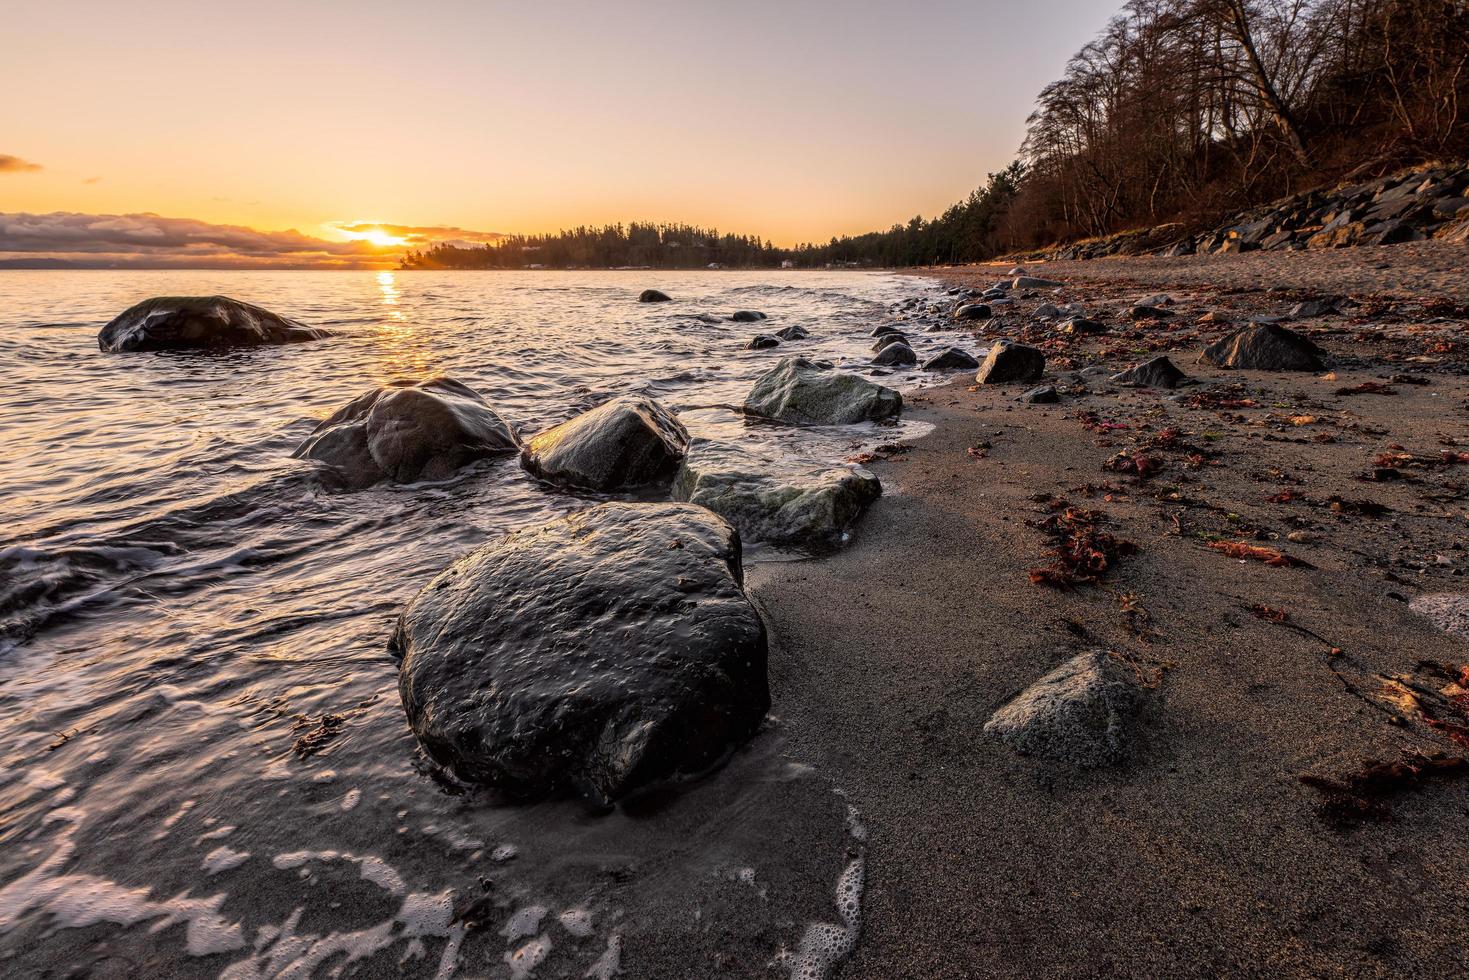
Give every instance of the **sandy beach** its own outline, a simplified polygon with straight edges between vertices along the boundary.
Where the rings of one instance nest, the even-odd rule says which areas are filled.
[[[933,423],[931,436],[887,448],[873,464],[887,488],[845,551],[820,561],[756,566],[749,583],[772,631],[772,695],[795,753],[815,760],[861,807],[871,831],[862,941],[841,975],[852,978],[1128,975],[1445,976],[1463,972],[1469,783],[1454,769],[1370,801],[1367,814],[1301,781],[1304,775],[1341,779],[1370,761],[1462,755],[1462,690],[1453,680],[1469,657],[1469,644],[1409,608],[1421,596],[1466,593],[1465,494],[1469,440],[1462,248],[1426,244],[1320,253],[1054,263],[1029,270],[1067,283],[982,326],[981,338],[1019,338],[1048,347],[1047,379],[1062,391],[1059,405],[1019,403],[1024,385],[974,386],[972,374],[911,399],[907,417]],[[1086,771],[1021,756],[981,732],[987,718],[1024,688],[1077,653],[1100,647],[1132,668],[1149,691],[1123,765]],[[1232,327],[1198,320],[1284,314],[1297,302],[1326,293],[1358,298],[1346,313],[1289,322],[1330,351],[1327,374],[1226,371],[1195,363],[1199,350]],[[1031,570],[1048,564],[1044,519],[1070,508],[1134,547],[1094,581],[1063,588],[1031,582]],[[1200,384],[1171,392],[1117,387],[1107,377],[1161,351]],[[1025,314],[1034,304],[1065,299],[1112,326],[1108,335],[1073,339]],[[1168,292],[1176,317],[1130,325],[1117,316],[1143,294]],[[956,285],[986,287],[1009,265],[933,271]],[[1142,475],[1105,468],[1122,452],[1151,460]]]

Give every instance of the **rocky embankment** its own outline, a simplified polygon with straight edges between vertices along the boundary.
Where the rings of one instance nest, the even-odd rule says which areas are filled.
[[[1235,214],[1209,231],[1190,235],[1182,225],[1172,224],[1137,230],[1019,255],[1011,258],[1060,260],[1093,259],[1116,255],[1181,255],[1339,248],[1366,245],[1389,245],[1435,239],[1461,244],[1469,242],[1469,165],[1460,163],[1414,168],[1385,177],[1304,192]]]

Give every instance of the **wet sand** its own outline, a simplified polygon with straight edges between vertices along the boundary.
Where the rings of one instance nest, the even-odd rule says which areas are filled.
[[[748,580],[772,630],[772,693],[794,753],[813,760],[861,808],[870,829],[863,937],[842,978],[1147,975],[1448,976],[1469,969],[1461,929],[1469,910],[1469,779],[1436,781],[1384,801],[1392,821],[1334,822],[1302,774],[1336,775],[1408,752],[1462,754],[1467,747],[1428,723],[1404,689],[1430,692],[1420,703],[1449,718],[1434,692],[1454,689],[1427,664],[1456,669],[1469,662],[1469,640],[1448,635],[1408,608],[1416,596],[1469,592],[1465,491],[1469,465],[1431,462],[1469,449],[1469,335],[1462,320],[1432,321],[1469,292],[1460,250],[1409,246],[1321,255],[1054,263],[1031,271],[1068,281],[1061,299],[1080,302],[1110,325],[1141,292],[1175,291],[1177,318],[1071,344],[1021,316],[986,324],[978,342],[1001,335],[1051,343],[1047,377],[1064,390],[1061,405],[1018,404],[1020,385],[974,388],[971,375],[909,399],[908,417],[935,424],[934,432],[874,463],[887,488],[845,551],[820,561],[754,566]],[[1021,690],[1079,651],[1111,649],[1155,686],[1133,736],[1133,758],[1120,767],[1080,772],[1017,755],[980,732],[987,717]],[[1193,363],[1197,351],[1229,327],[1195,322],[1206,311],[1279,314],[1314,289],[1364,297],[1350,314],[1291,323],[1331,351],[1333,375],[1222,371]],[[1138,546],[1099,582],[1063,590],[1030,582],[1029,570],[1044,563],[1046,496],[1100,512],[1108,530]],[[1106,377],[1158,349],[1204,384],[1171,392],[1117,388]],[[1142,446],[1172,428],[1175,448],[1146,449],[1163,468],[1145,479],[1102,469],[1121,450]],[[1275,548],[1313,567],[1282,567],[1233,557],[1209,546],[1219,540]],[[1380,455],[1413,454],[1393,480],[1364,481]],[[989,285],[1009,267],[943,271],[956,284]],[[1365,302],[1368,294],[1411,297],[1396,308]],[[1371,380],[1392,394],[1336,394]],[[1077,388],[1075,370],[1106,367]],[[1389,508],[1374,517],[1360,512],[1363,500]]]

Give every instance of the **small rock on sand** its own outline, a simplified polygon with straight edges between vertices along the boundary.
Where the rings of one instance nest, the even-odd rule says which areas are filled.
[[[1039,380],[1044,372],[1045,356],[1039,349],[1005,340],[994,343],[976,375],[977,382],[983,384],[1034,381]]]
[[[1318,371],[1323,369],[1322,349],[1302,335],[1276,324],[1253,324],[1235,331],[1205,349],[1200,357],[1201,361],[1223,368],[1276,371]]]
[[[1192,381],[1165,355],[1160,355],[1145,362],[1136,365],[1125,371],[1112,376],[1111,380],[1116,384],[1144,387],[1172,389]]]
[[[1127,756],[1127,724],[1140,703],[1142,690],[1133,676],[1103,650],[1093,650],[1081,654],[1040,679],[992,716],[983,728],[985,733],[997,738],[1019,753],[1082,767],[1092,767],[1115,764]]]
[[[968,353],[956,347],[949,347],[931,356],[922,363],[922,368],[927,371],[967,370],[979,367],[979,361]]]

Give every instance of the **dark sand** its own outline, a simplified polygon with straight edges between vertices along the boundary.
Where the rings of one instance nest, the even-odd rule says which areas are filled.
[[[1140,349],[1176,349],[1175,363],[1208,384],[1169,392],[1117,389],[1098,376],[1054,406],[1018,405],[1019,384],[974,390],[970,375],[910,400],[909,416],[934,422],[936,431],[875,465],[887,488],[846,550],[824,560],[753,567],[749,583],[770,624],[775,705],[795,755],[814,760],[862,811],[871,832],[862,939],[842,978],[1125,975],[1454,976],[1469,970],[1469,780],[1435,783],[1390,800],[1394,822],[1334,828],[1301,773],[1334,774],[1406,752],[1469,752],[1391,696],[1390,676],[1438,691],[1419,661],[1469,664],[1469,641],[1439,631],[1407,607],[1418,594],[1469,592],[1465,494],[1469,465],[1404,469],[1410,480],[1363,482],[1374,458],[1397,447],[1424,456],[1469,449],[1469,335],[1462,320],[1426,324],[1436,310],[1415,302],[1296,323],[1336,355],[1335,377],[1222,371],[1194,364],[1194,354],[1227,327],[1194,323],[1207,310],[1280,313],[1303,294],[1259,292],[1258,286],[1465,301],[1464,249],[1411,246],[1306,256],[1100,261],[1029,268],[1076,284],[1063,293],[1117,328],[1117,312],[1144,290],[1180,290],[1177,320],[1050,351],[1047,379],[1071,386],[1075,374],[1057,365],[1127,367]],[[980,733],[986,718],[1020,690],[1080,650],[1108,647],[1160,682],[1135,734],[1135,758],[1119,768],[1080,772],[1018,756]],[[1028,581],[1047,543],[1027,522],[1046,516],[1045,494],[1103,513],[1111,531],[1139,547],[1099,583],[1063,591]],[[1154,452],[1164,468],[1146,481],[1101,469],[1115,453],[1172,426],[1220,464],[1191,465],[1186,452]],[[1239,561],[1206,546],[1216,536],[1276,548],[1310,562],[1312,570]],[[1392,395],[1335,395],[1336,389],[1404,372],[1431,383],[1391,385]],[[1200,408],[1168,401],[1231,385],[1249,407]],[[1337,513],[1323,503],[1332,495],[1389,506],[1378,518]],[[943,273],[964,284],[990,283],[1006,270],[987,267]],[[1105,433],[1085,429],[1076,416],[1085,409],[1130,427]],[[982,337],[1017,336],[1026,317],[988,323]],[[1287,611],[1289,626],[1256,617],[1256,604]]]

